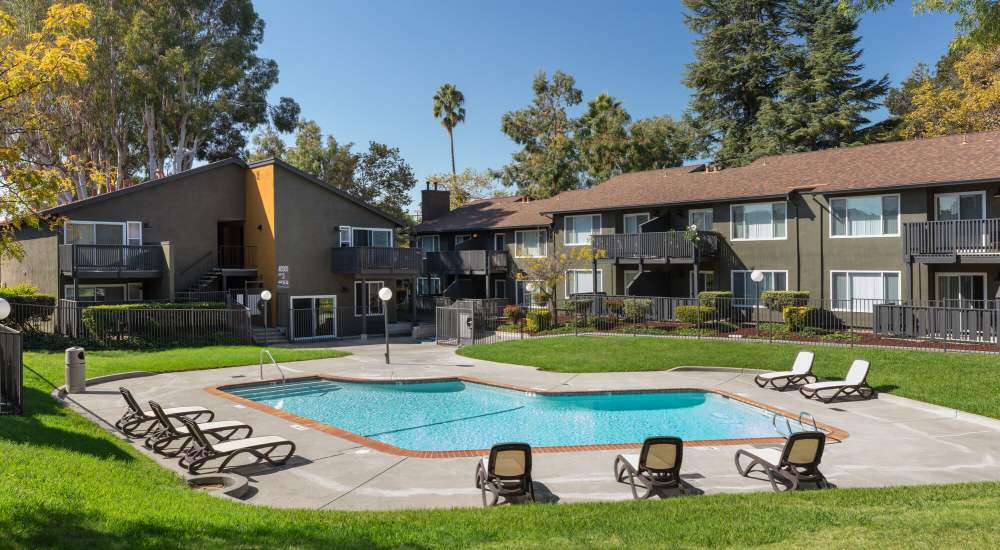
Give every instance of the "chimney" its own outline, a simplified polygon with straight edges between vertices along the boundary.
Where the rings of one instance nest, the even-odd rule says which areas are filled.
[[[422,221],[426,222],[440,217],[446,214],[450,211],[450,190],[439,190],[436,183],[433,189],[431,187],[432,183],[428,181],[425,188],[421,193],[421,211]]]

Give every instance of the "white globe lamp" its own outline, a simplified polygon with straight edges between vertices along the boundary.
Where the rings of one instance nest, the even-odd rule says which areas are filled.
[[[10,316],[11,310],[11,305],[6,299],[0,298],[0,320],[3,320]]]
[[[378,292],[378,297],[383,303],[382,313],[384,321],[385,337],[385,360],[387,365],[390,364],[389,337],[388,324],[388,302],[393,296],[393,291],[387,287],[382,287]]]

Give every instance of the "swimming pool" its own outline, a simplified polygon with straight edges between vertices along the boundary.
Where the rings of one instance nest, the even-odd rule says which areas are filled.
[[[498,442],[523,441],[537,447],[633,444],[655,435],[674,435],[688,441],[771,438],[780,436],[772,423],[773,413],[714,392],[695,390],[679,390],[640,392],[598,392],[566,394],[536,394],[454,379],[435,381],[383,383],[349,382],[318,377],[281,384],[263,384],[223,387],[221,391],[398,448],[416,451],[451,451],[485,449]]]

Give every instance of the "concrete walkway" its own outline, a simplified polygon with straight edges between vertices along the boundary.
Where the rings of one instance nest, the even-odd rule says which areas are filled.
[[[756,388],[752,372],[687,370],[628,373],[571,374],[543,372],[534,368],[474,360],[456,355],[452,348],[409,342],[393,343],[393,365],[385,366],[380,344],[345,346],[354,355],[343,358],[288,363],[289,377],[316,374],[377,379],[467,375],[499,383],[551,391],[612,390],[670,388],[699,388],[724,390],[790,412],[804,411],[851,434],[844,442],[828,444],[822,468],[831,482],[842,488],[1000,480],[1000,421],[964,414],[910,400],[884,395],[876,400],[825,405],[805,400],[795,392],[783,393]],[[233,402],[205,391],[207,387],[258,380],[258,366],[249,366],[149,376],[91,386],[85,394],[70,395],[65,403],[109,429],[125,408],[116,387],[127,385],[141,403],[153,398],[164,406],[203,405],[217,412],[217,419],[238,419],[253,425],[256,435],[279,435],[296,441],[297,455],[283,468],[248,466],[237,470],[252,481],[248,502],[273,506],[324,509],[390,509],[481,505],[479,492],[473,485],[476,458],[413,458],[383,453]],[[540,499],[562,502],[631,499],[629,488],[612,480],[612,462],[618,451],[537,453],[533,462],[536,491]],[[771,490],[767,481],[739,477],[732,462],[736,446],[685,448],[683,478],[697,492],[711,493]],[[165,467],[181,473],[174,459],[153,458]],[[266,379],[279,378],[273,368],[264,372]]]

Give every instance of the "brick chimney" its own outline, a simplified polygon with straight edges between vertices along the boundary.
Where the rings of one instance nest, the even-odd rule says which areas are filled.
[[[426,222],[440,217],[446,214],[450,211],[450,190],[439,190],[436,183],[432,190],[431,183],[427,181],[426,188],[421,193],[421,209],[422,221]]]

